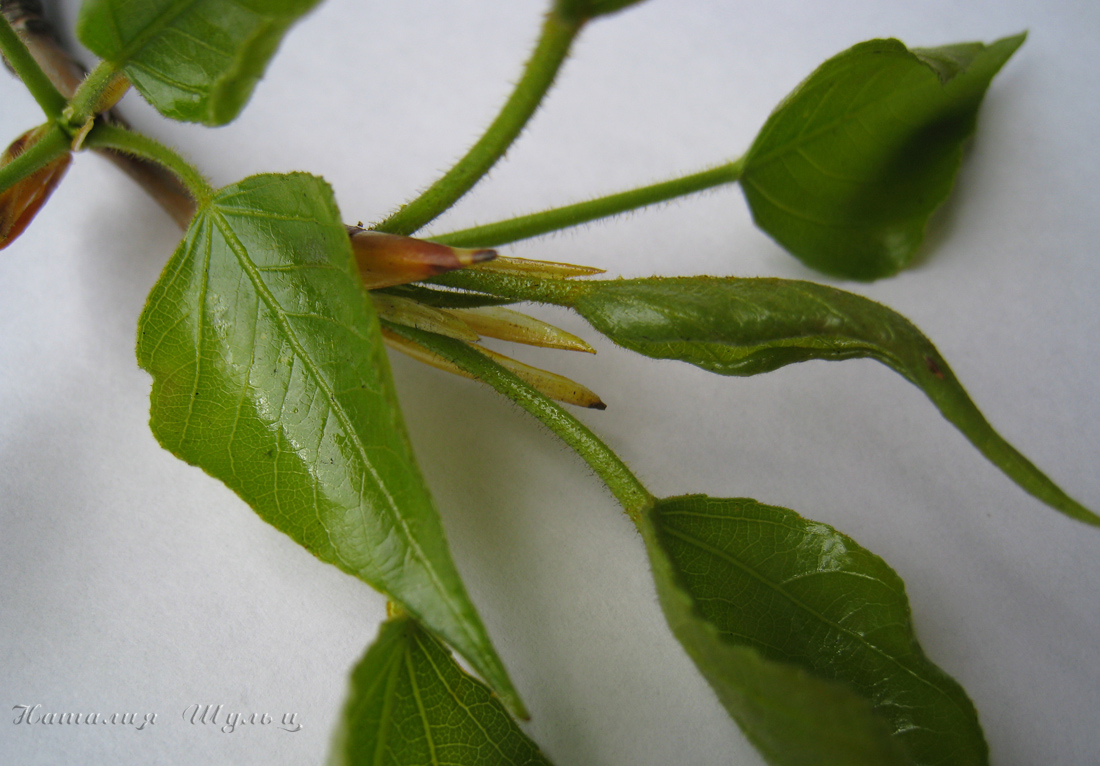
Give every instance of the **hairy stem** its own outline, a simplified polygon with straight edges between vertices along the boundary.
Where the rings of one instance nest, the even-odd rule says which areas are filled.
[[[98,105],[103,94],[121,74],[115,65],[106,61],[102,61],[85,79],[75,92],[70,102],[67,116],[71,119],[72,123],[78,126],[96,114]]]
[[[616,454],[588,428],[571,414],[497,363],[463,342],[433,333],[385,322],[386,328],[455,364],[477,379],[489,385],[530,413],[578,453],[607,486],[623,507],[628,516],[637,524],[640,517],[654,502],[654,498]]]
[[[710,169],[670,180],[562,207],[432,237],[432,241],[456,247],[490,247],[509,243],[620,214],[738,181],[742,173],[744,157]]]
[[[466,269],[454,271],[434,278],[428,281],[441,285],[484,293],[515,301],[529,301],[569,307],[583,293],[588,289],[589,282],[564,279],[550,279],[504,274],[472,267]]]
[[[441,178],[418,197],[372,228],[379,231],[410,236],[450,207],[482,178],[514,141],[536,110],[552,84],[581,26],[564,22],[558,14],[552,13],[546,17],[539,41],[510,97],[494,121],[472,148]]]
[[[96,125],[87,136],[84,145],[90,148],[110,149],[157,163],[176,175],[200,205],[212,196],[214,190],[200,172],[173,150],[146,136],[115,126],[101,123]]]
[[[66,100],[56,88],[36,61],[6,18],[0,14],[0,50],[15,73],[19,76],[48,118],[55,120],[59,118],[66,105]]]
[[[57,125],[53,123],[41,138],[6,165],[0,167],[0,192],[5,191],[16,183],[70,150],[70,137]]]

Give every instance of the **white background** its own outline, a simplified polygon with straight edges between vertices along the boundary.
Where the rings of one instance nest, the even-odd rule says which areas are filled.
[[[180,234],[168,217],[108,162],[83,154],[27,233],[0,260],[0,705],[37,704],[51,712],[157,712],[153,728],[27,726],[0,719],[0,755],[23,764],[299,764],[323,761],[349,669],[375,635],[385,601],[361,583],[320,562],[260,519],[219,483],[161,450],[147,431],[149,378],[134,363],[135,323],[145,298]],[[900,276],[876,284],[843,284],[905,313],[935,341],[992,424],[1083,504],[1100,509],[1099,263],[1100,205],[1100,6],[1090,0],[950,2],[654,0],[586,29],[542,111],[492,176],[429,230],[440,233],[695,171],[742,153],[775,104],[822,60],[863,39],[893,35],[914,46],[993,39],[1028,28],[1031,37],[993,83],[953,198],[935,219],[920,263]],[[657,493],[753,497],[837,526],[891,563],[907,582],[918,635],[927,653],[965,686],[979,710],[996,765],[1100,764],[1100,598],[1100,531],[1069,520],[1033,500],[986,462],[911,385],[875,362],[806,363],[753,379],[725,378],[620,352],[565,312],[538,310],[595,343],[599,356],[503,349],[583,381],[603,395],[608,411],[580,413]],[[582,462],[521,411],[480,386],[395,357],[394,372],[412,437],[466,582],[533,717],[526,729],[558,765],[761,763],[663,625],[638,534]],[[376,221],[451,165],[495,114],[538,31],[542,0],[360,2],[329,0],[291,32],[241,119],[219,131],[169,124],[129,95],[122,106],[139,128],[182,149],[219,186],[261,171],[310,170],[332,183],[346,221]],[[739,190],[730,188],[505,250],[508,254],[597,265],[614,274],[735,274],[819,279],[753,228]],[[198,701],[241,713],[296,713],[304,728],[294,735],[263,726],[227,734],[185,722],[182,711]],[[0,135],[13,137],[42,118],[15,80],[0,75]],[[65,1],[52,12],[70,30],[79,4]]]

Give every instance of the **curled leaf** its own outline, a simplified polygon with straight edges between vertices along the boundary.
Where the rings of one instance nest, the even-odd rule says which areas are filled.
[[[6,248],[22,233],[55,189],[71,164],[71,153],[67,152],[18,181],[0,194],[0,249]],[[0,167],[5,166],[40,140],[45,133],[46,127],[40,126],[24,133],[9,145],[0,157]]]
[[[863,42],[827,61],[786,98],[770,116],[745,157],[741,185],[757,225],[807,265],[830,274],[867,281],[892,274],[908,265],[921,241],[929,217],[948,197],[961,161],[964,142],[974,131],[978,109],[991,80],[1025,39],[1022,34],[987,45],[972,43],[910,50],[895,39]]]
[[[745,376],[768,372],[798,361],[870,358],[887,365],[924,391],[948,421],[955,425],[979,451],[1022,488],[1050,506],[1084,523],[1100,526],[1100,517],[1071,498],[996,432],[981,414],[936,348],[911,322],[888,308],[860,296],[823,285],[791,280],[693,277],[584,282],[571,284],[569,297],[555,301],[573,307],[598,330],[620,345],[652,358],[680,360],[722,375]]]

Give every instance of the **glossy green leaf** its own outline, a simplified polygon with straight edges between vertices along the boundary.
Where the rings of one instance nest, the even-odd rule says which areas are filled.
[[[719,499],[698,495],[659,500],[641,526],[654,568],[663,607],[674,630],[737,720],[753,720],[766,734],[755,734],[748,724],[741,724],[774,763],[903,763],[902,750],[917,764],[986,764],[988,753],[974,707],[961,687],[925,657],[914,637],[903,582],[882,560],[828,526],[804,519],[794,512],[744,499]],[[792,670],[775,663],[794,665],[867,699],[901,748],[889,748],[876,736],[877,728],[856,703],[828,684],[809,684]],[[814,758],[814,736],[823,736],[825,751]],[[831,738],[827,718],[833,714],[849,720],[837,721]],[[780,726],[797,727],[788,740],[775,729]],[[766,713],[774,703],[788,707],[782,715]],[[835,701],[814,703],[815,697],[835,697]],[[732,647],[747,647],[760,655],[736,650]]]
[[[329,761],[334,766],[407,766],[413,764],[446,764],[456,766],[545,766],[549,763],[536,746],[517,726],[487,687],[464,672],[443,645],[407,616],[398,616],[382,624],[378,637],[352,672],[349,693]]]
[[[910,50],[896,40],[873,40],[857,45],[826,62],[785,99],[767,121],[746,156],[741,184],[757,225],[806,264],[826,273],[865,281],[893,274],[909,263],[921,241],[929,217],[949,196],[962,156],[963,143],[974,131],[977,112],[990,81],[1025,39],[1023,33],[988,45],[973,43]]]
[[[908,320],[888,308],[857,295],[814,283],[789,280],[694,277],[690,278],[662,278],[575,283],[570,298],[555,301],[572,306],[597,329],[620,345],[652,358],[681,360],[719,374],[745,376],[771,371],[788,364],[816,359],[837,360],[866,357],[881,361],[923,390],[947,420],[956,426],[987,458],[1030,494],[1077,520],[1100,526],[1100,517],[1073,500],[990,427],[932,343]]]
[[[102,58],[123,69],[135,88],[161,113],[173,119],[219,125],[230,122],[241,112],[288,28],[320,0],[84,0],[76,29],[81,42]]]
[[[197,214],[149,298],[139,324],[138,360],[153,377],[151,428],[165,449],[223,481],[253,507],[260,516],[321,558],[360,578],[391,597],[462,653],[519,715],[523,709],[453,566],[438,515],[414,460],[395,395],[377,321],[357,275],[347,236],[329,188],[322,179],[304,174],[254,176],[220,191]]]

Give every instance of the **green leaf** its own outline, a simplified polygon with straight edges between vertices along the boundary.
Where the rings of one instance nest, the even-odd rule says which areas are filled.
[[[974,131],[977,112],[990,81],[1026,38],[1021,34],[988,45],[973,43],[910,51],[896,39],[863,42],[827,61],[782,102],[766,123],[747,154],[741,184],[757,225],[807,265],[826,273],[866,281],[895,273],[909,263],[922,239],[928,218],[948,197],[961,161],[963,143]]]
[[[870,357],[890,367],[924,391],[948,421],[955,425],[986,457],[1026,491],[1056,509],[1080,521],[1100,527],[1100,517],[1073,500],[990,427],[932,343],[908,320],[888,308],[857,295],[814,283],[789,280],[696,277],[572,283],[569,296],[552,300],[573,307],[601,332],[620,345],[652,358],[681,360],[719,374],[745,376],[771,371],[788,364],[815,359],[836,360]]]
[[[462,670],[445,647],[407,616],[396,617],[382,624],[378,637],[351,674],[349,696],[337,731],[330,760],[332,766],[432,764],[452,764],[456,766],[537,766],[549,764],[536,745],[521,731],[489,689]]]
[[[255,176],[219,191],[196,214],[184,238],[149,297],[139,324],[138,363],[153,376],[151,428],[164,448],[222,481],[253,507],[260,516],[315,554],[387,594],[462,653],[520,716],[522,707],[455,570],[437,513],[417,467],[398,406],[377,321],[357,275],[348,238],[327,183],[307,174]]]
[[[698,495],[659,500],[640,525],[653,566],[662,606],[675,633],[737,721],[773,764],[848,764],[901,763],[974,765],[987,763],[988,752],[973,705],[961,687],[925,657],[914,637],[903,582],[882,560],[828,526],[801,518],[795,512],[745,499],[719,499]],[[881,735],[887,726],[895,744],[886,743]],[[870,701],[872,715],[851,691]]]
[[[846,686],[813,676],[805,668],[764,659],[756,649],[731,643],[699,612],[658,537],[651,510],[658,502],[641,486],[617,456],[573,416],[490,359],[457,340],[411,328],[392,326],[394,330],[458,365],[535,416],[581,456],[606,483],[642,532],[651,558],[661,602],[672,628],[739,725],[772,763],[805,766],[859,766],[912,764],[900,744],[891,737],[886,722],[873,711],[871,703]]]
[[[124,70],[134,87],[162,114],[174,119],[219,126],[233,120],[242,110],[288,28],[320,0],[85,0],[78,19],[77,32],[80,41],[97,55]]]

